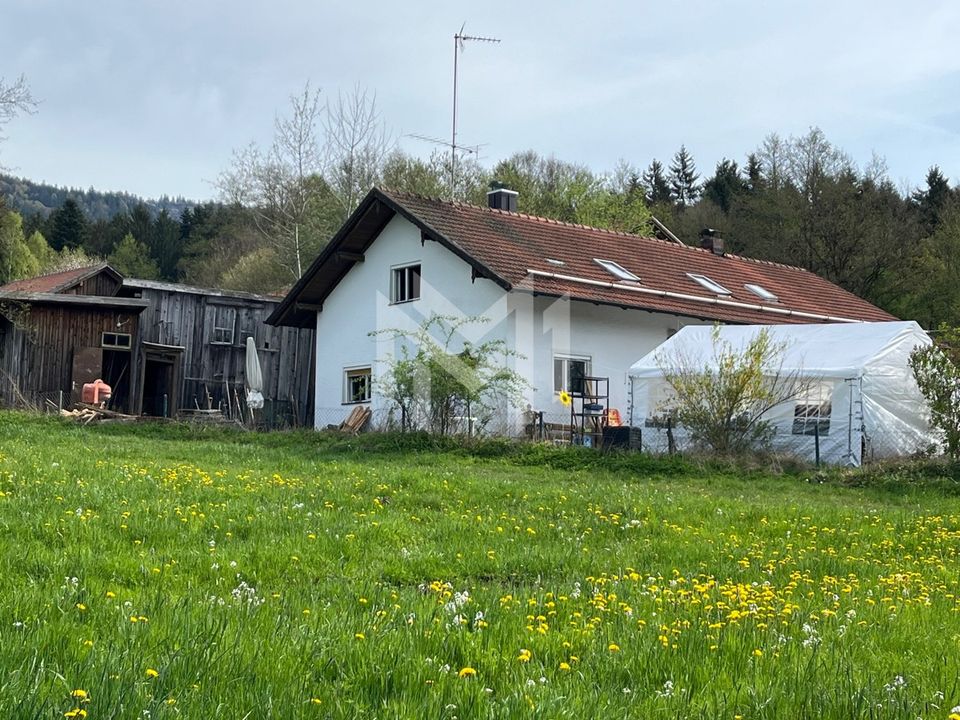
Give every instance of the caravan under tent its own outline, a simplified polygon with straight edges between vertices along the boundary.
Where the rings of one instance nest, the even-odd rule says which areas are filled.
[[[775,363],[782,375],[793,374],[802,388],[795,399],[777,406],[763,417],[773,426],[772,446],[775,450],[814,460],[818,440],[822,462],[859,466],[865,460],[907,455],[927,450],[938,443],[937,434],[929,427],[927,406],[909,367],[909,356],[916,347],[929,345],[932,341],[916,322],[893,322],[836,324],[720,326],[716,329],[721,342],[740,352],[765,328],[775,344],[785,348]],[[714,326],[687,326],[630,367],[630,426],[642,428],[642,447],[653,452],[666,452],[672,440],[679,449],[690,446],[690,434],[681,427],[667,427],[664,408],[669,406],[672,390],[664,378],[663,369],[680,357],[694,367],[715,369]]]

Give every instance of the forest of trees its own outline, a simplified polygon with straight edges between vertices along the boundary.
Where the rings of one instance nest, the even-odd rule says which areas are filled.
[[[296,280],[372,185],[483,204],[486,191],[496,183],[518,191],[521,212],[641,234],[652,234],[651,216],[657,217],[684,241],[694,244],[702,227],[720,229],[730,252],[805,267],[901,317],[916,319],[926,327],[960,322],[960,192],[935,165],[919,188],[904,190],[894,186],[880,157],[861,168],[816,127],[799,137],[767,136],[741,161],[723,158],[712,171],[702,170],[684,145],[670,158],[646,160],[639,166],[625,160],[606,173],[532,151],[518,153],[488,168],[468,156],[459,157],[453,174],[448,153],[436,152],[424,160],[399,151],[377,112],[375,98],[358,90],[325,103],[308,85],[276,119],[275,135],[270,146],[251,145],[238,150],[217,181],[220,201],[193,205],[177,198],[180,208],[153,206],[118,193],[126,205],[108,213],[90,210],[91,194],[63,190],[54,209],[30,211],[0,180],[0,202],[7,193],[6,208],[0,210],[0,281],[106,258],[126,275],[259,292],[282,291]]]

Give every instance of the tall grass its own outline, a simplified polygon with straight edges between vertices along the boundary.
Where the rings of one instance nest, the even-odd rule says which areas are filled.
[[[510,717],[945,718],[960,701],[959,500],[949,492],[949,470],[891,471],[903,481],[863,475],[852,488],[845,474],[739,472],[735,467],[504,444],[465,447],[422,437],[343,438],[305,433],[259,435],[175,426],[88,428],[12,413],[0,413],[0,700],[10,717],[171,718],[249,717],[436,718]]]

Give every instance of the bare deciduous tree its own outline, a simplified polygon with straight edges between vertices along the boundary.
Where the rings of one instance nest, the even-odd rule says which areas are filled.
[[[300,95],[292,96],[289,114],[275,117],[273,143],[265,150],[255,143],[234,152],[231,166],[218,177],[216,184],[225,200],[251,207],[258,231],[272,251],[273,262],[294,279],[299,278],[327,239],[355,208],[366,192],[378,181],[391,145],[376,108],[375,98],[358,88],[348,95],[339,95],[335,105],[321,104],[320,90],[311,90],[309,81]]]
[[[376,105],[376,97],[358,86],[346,96],[340,93],[335,104],[327,104],[324,121],[326,162],[326,179],[341,214],[341,220],[345,220],[372,186],[379,182],[384,165],[393,147],[393,142],[382,121]]]
[[[225,199],[252,208],[258,231],[276,253],[276,262],[295,278],[302,276],[305,263],[318,242],[312,235],[308,222],[311,209],[322,202],[325,189],[322,182],[323,158],[317,135],[317,126],[321,111],[319,90],[313,92],[307,82],[301,95],[291,96],[290,115],[275,117],[275,135],[271,146],[265,150],[254,143],[234,152],[232,166],[218,177],[216,185]]]
[[[0,131],[11,120],[21,113],[32,114],[36,109],[38,101],[34,99],[23,74],[11,84],[5,83],[4,79],[0,77]],[[4,136],[0,132],[0,143],[4,140]]]

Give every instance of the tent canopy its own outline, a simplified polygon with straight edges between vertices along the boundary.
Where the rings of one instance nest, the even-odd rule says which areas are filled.
[[[729,343],[736,351],[742,350],[764,329],[768,331],[773,342],[783,347],[781,370],[811,376],[840,378],[860,377],[869,366],[882,370],[885,358],[894,361],[897,372],[903,372],[903,350],[931,344],[929,336],[913,320],[896,322],[778,325],[728,325],[717,328],[721,342]],[[682,356],[695,361],[698,367],[709,367],[713,360],[713,335],[715,328],[711,326],[685,326],[665,342],[635,363],[628,373],[633,378],[651,378],[663,375],[659,358],[669,360]]]

